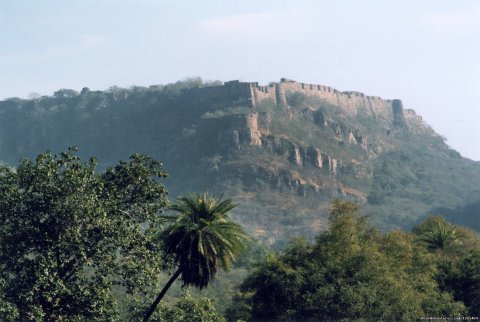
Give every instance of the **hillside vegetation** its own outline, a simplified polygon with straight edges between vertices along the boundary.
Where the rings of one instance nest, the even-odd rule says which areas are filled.
[[[441,217],[429,217],[414,227],[411,232],[396,230],[382,233],[370,220],[388,220],[387,212],[369,218],[361,215],[358,204],[337,199],[329,203],[332,191],[378,211],[389,206],[380,202],[387,193],[377,195],[378,205],[371,201],[371,194],[362,194],[362,184],[368,184],[378,174],[358,176],[364,183],[354,180],[340,160],[355,152],[339,149],[336,160],[332,156],[338,145],[321,154],[313,141],[308,145],[283,135],[273,126],[266,132],[253,121],[262,113],[283,111],[271,104],[258,106],[255,112],[244,106],[203,113],[200,118],[225,123],[218,128],[211,123],[202,130],[211,135],[197,151],[218,152],[208,173],[191,174],[190,180],[170,178],[179,191],[199,188],[198,176],[217,189],[223,187],[228,195],[235,193],[237,198],[245,198],[242,204],[206,192],[170,199],[164,184],[168,175],[161,163],[147,155],[135,153],[127,160],[102,169],[94,156],[83,162],[73,147],[62,153],[41,152],[34,160],[24,159],[14,166],[0,164],[0,320],[11,321],[192,321],[331,321],[372,320],[413,321],[434,316],[451,319],[476,318],[480,313],[480,240],[477,232],[450,223]],[[465,220],[477,214],[474,203],[458,209],[444,208],[449,216]],[[293,212],[283,220],[273,216],[274,211],[280,209],[283,196]],[[380,152],[368,152],[371,145],[365,145],[362,163],[379,157]],[[299,225],[323,217],[323,206],[327,212],[329,225],[320,220],[306,229]],[[304,232],[304,236],[291,239],[284,238],[291,232]],[[230,220],[230,213],[236,209],[241,224]],[[377,149],[383,149],[392,142],[377,140]],[[244,233],[244,227],[248,228],[263,241]],[[302,216],[296,216],[295,208],[304,210]],[[182,186],[186,181],[198,186]],[[211,132],[220,134],[215,141]],[[262,211],[262,204],[272,207]],[[226,141],[225,134],[234,134]],[[294,108],[282,106],[287,112]]]
[[[0,160],[7,165],[15,165],[20,158],[31,158],[44,150],[63,151],[69,146],[79,145],[81,157],[96,156],[100,161],[99,168],[105,168],[135,152],[148,154],[162,161],[170,177],[164,182],[173,197],[192,191],[210,191],[220,193],[239,202],[241,206],[234,210],[234,217],[247,227],[248,231],[268,243],[282,243],[283,237],[300,235],[312,238],[326,227],[331,200],[338,198],[359,203],[372,222],[382,229],[409,228],[430,214],[449,214],[449,220],[478,229],[478,213],[466,206],[479,204],[480,164],[464,158],[446,145],[443,138],[437,134],[412,111],[406,110],[397,102],[364,97],[361,93],[335,91],[323,86],[325,97],[294,82],[274,83],[268,88],[249,83],[255,95],[245,94],[241,83],[204,83],[199,78],[173,84],[125,89],[113,87],[105,91],[92,91],[86,88],[79,92],[62,88],[53,95],[30,100],[13,98],[0,102]],[[268,96],[271,91],[284,85],[284,91]]]
[[[72,147],[68,152],[39,154],[35,160],[22,160],[16,168],[0,165],[0,320],[5,321],[167,321],[176,322],[269,321],[392,320],[413,321],[431,316],[458,319],[480,315],[480,240],[478,234],[468,229],[451,224],[439,217],[430,217],[409,232],[395,231],[383,233],[372,227],[354,203],[335,200],[329,210],[330,226],[317,235],[314,242],[301,238],[292,239],[279,251],[266,248],[244,233],[242,226],[230,220],[229,213],[237,204],[208,194],[193,194],[170,201],[162,183],[167,174],[160,163],[148,156],[137,154],[103,171],[98,171],[95,157],[83,162]]]

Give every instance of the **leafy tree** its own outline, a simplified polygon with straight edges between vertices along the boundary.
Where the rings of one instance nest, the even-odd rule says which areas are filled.
[[[161,233],[160,238],[163,242],[166,256],[172,258],[177,267],[174,273],[157,297],[146,314],[144,321],[148,321],[157,306],[173,282],[180,276],[184,285],[191,285],[201,288],[206,287],[210,281],[215,276],[218,266],[228,270],[232,261],[240,254],[243,247],[242,243],[247,237],[240,225],[229,220],[229,211],[235,207],[231,200],[222,200],[205,193],[201,195],[195,194],[185,197],[178,198],[171,207],[172,210],[178,212],[178,216],[172,218],[173,223]]]
[[[71,89],[61,89],[57,91],[52,95],[56,98],[72,98],[77,96],[80,94],[76,91]]]
[[[225,317],[227,321],[237,322],[238,321],[246,321],[250,320],[251,316],[252,309],[251,300],[253,294],[237,291],[232,297],[232,301],[228,307],[225,312]]]
[[[3,321],[13,321],[17,319],[18,319],[18,311],[15,305],[7,300],[4,296],[5,292],[5,286],[6,286],[5,282],[0,275],[0,320]]]
[[[156,321],[181,322],[224,322],[225,320],[221,314],[217,310],[212,300],[206,297],[196,298],[188,293],[186,293],[172,306],[163,305],[160,309],[156,317],[151,320]]]
[[[133,154],[128,162],[123,161],[104,172],[97,172],[95,158],[83,163],[75,154],[75,147],[62,154],[42,153],[34,161],[22,160],[16,169],[0,165],[0,279],[0,317],[9,316],[22,321],[39,320],[112,320],[118,315],[112,290],[117,284],[128,293],[140,291],[155,282],[160,270],[160,246],[154,237],[160,225],[159,213],[167,206],[166,191],[158,179],[166,176],[160,163],[144,155]]]
[[[480,313],[480,239],[477,233],[464,227],[456,227],[446,221],[441,217],[433,216],[428,218],[413,230],[419,240],[433,253],[435,253],[437,260],[437,270],[435,277],[438,282],[441,289],[450,292],[456,300],[463,302],[469,311],[469,316],[478,316]]]
[[[336,201],[332,204],[329,229],[319,235],[314,245],[299,238],[290,242],[289,247],[276,256],[271,256],[248,276],[242,286],[245,295],[251,295],[244,299],[245,307],[251,302],[251,316],[253,320],[271,321],[284,320],[312,321],[335,320],[392,320],[413,321],[422,316],[456,316],[466,313],[463,303],[455,302],[450,294],[439,289],[439,285],[433,277],[437,270],[435,257],[415,241],[415,235],[401,232],[382,234],[369,227],[365,219],[359,215],[358,207],[352,203]]]
[[[469,309],[469,314],[472,316],[480,316],[480,249],[477,249],[466,256],[460,263],[457,276],[454,277],[451,285],[457,286],[454,290],[455,297],[464,302]]]
[[[437,278],[442,288],[452,293],[455,299],[462,301],[468,309],[470,316],[480,316],[480,249],[475,250],[470,250],[467,254],[463,254],[460,258],[451,258],[440,263]]]

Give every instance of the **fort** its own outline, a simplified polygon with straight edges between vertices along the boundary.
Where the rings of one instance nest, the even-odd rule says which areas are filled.
[[[383,99],[377,96],[371,96],[355,91],[340,91],[329,86],[300,83],[288,79],[282,78],[280,82],[262,86],[255,82],[242,82],[235,80],[226,82],[222,85],[187,89],[185,94],[195,101],[197,107],[209,110],[214,110],[226,107],[238,106],[251,108],[247,113],[234,114],[221,117],[224,128],[219,134],[219,142],[221,146],[240,148],[241,144],[252,146],[260,146],[284,157],[297,167],[311,166],[328,171],[334,179],[337,175],[337,170],[343,166],[343,162],[330,154],[324,153],[318,145],[312,146],[293,143],[285,138],[275,137],[269,134],[267,129],[262,132],[259,126],[263,114],[257,108],[263,101],[270,101],[278,107],[288,107],[288,97],[294,93],[301,93],[306,96],[318,98],[319,104],[316,110],[313,105],[313,121],[318,125],[323,126],[327,125],[324,113],[319,109],[322,103],[328,104],[342,112],[351,116],[355,116],[360,113],[376,119],[383,119],[387,132],[391,133],[392,129],[408,129],[413,120],[422,120],[413,110],[405,110],[402,101],[398,99]],[[334,122],[330,124],[340,142],[360,146],[364,152],[369,153],[369,144],[367,138],[354,129],[342,127],[339,123]]]
[[[223,85],[200,88],[188,89],[189,93],[199,104],[209,108],[221,107],[227,105],[241,105],[250,107],[254,110],[257,105],[263,101],[268,100],[279,106],[287,106],[287,98],[290,93],[298,92],[308,96],[316,97],[322,101],[338,107],[345,112],[355,116],[360,111],[374,117],[383,117],[388,120],[394,121],[394,125],[405,126],[405,119],[418,118],[412,110],[405,113],[402,102],[396,99],[383,99],[377,96],[370,96],[360,92],[354,91],[340,91],[332,87],[321,85],[301,83],[284,78],[277,83],[272,83],[266,86],[259,85],[258,82],[241,82],[238,80],[227,81]]]

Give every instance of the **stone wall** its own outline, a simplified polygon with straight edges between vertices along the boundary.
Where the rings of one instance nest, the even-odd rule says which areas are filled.
[[[412,121],[419,122],[423,123],[424,122],[421,116],[417,114],[416,113],[414,110],[410,109],[405,109],[404,112],[404,116],[407,121]]]
[[[254,94],[254,100],[255,104],[256,104],[264,100],[271,100],[274,104],[278,104],[277,99],[276,87],[274,85],[270,86],[258,86],[258,83],[252,83],[252,90]]]
[[[262,145],[262,137],[258,127],[258,113],[254,112],[247,114],[236,114],[222,117],[222,128],[224,129],[219,132],[219,143],[227,148],[234,147],[240,148],[240,144],[245,144],[251,146]]]
[[[399,127],[406,127],[406,122],[405,117],[403,104],[401,100],[396,99],[392,101],[393,121],[394,126]]]
[[[384,115],[387,117],[393,117],[392,112],[392,101],[382,99],[376,96],[369,96],[359,92],[342,92],[328,86],[310,84],[300,83],[283,79],[278,85],[278,90],[284,93],[280,95],[284,97],[286,92],[299,92],[309,96],[313,96],[325,101],[329,104],[339,106],[343,110],[353,115],[356,115],[360,109],[370,115]]]
[[[201,88],[188,89],[189,94],[193,96],[193,99],[201,105],[209,105],[210,109],[224,105],[239,105],[248,106],[254,109],[257,104],[265,100],[270,100],[275,104],[279,106],[287,106],[286,95],[290,92],[298,92],[308,96],[316,97],[332,105],[337,106],[343,111],[352,115],[357,115],[360,111],[373,117],[381,117],[386,120],[390,120],[398,125],[405,124],[405,118],[404,114],[408,114],[407,119],[418,119],[412,112],[405,113],[402,104],[400,100],[386,100],[376,96],[369,96],[359,92],[353,91],[346,91],[342,92],[328,86],[302,83],[298,83],[294,81],[282,78],[280,82],[266,86],[261,86],[256,82],[241,82],[237,80],[225,82],[224,85]]]
[[[260,132],[258,128],[258,113],[251,113],[246,116],[246,130],[248,134],[248,140],[247,144],[252,145],[261,145],[261,136]]]
[[[386,100],[376,96],[370,96],[360,92],[352,91],[345,91],[343,92],[328,86],[313,84],[300,83],[282,78],[280,82],[266,86],[260,86],[257,82],[250,83],[235,81],[228,82],[224,85],[229,93],[242,94],[249,96],[245,101],[251,102],[249,106],[254,107],[259,103],[265,100],[271,100],[275,105],[283,106],[287,106],[286,95],[290,92],[298,92],[308,96],[316,97],[332,105],[338,106],[344,111],[352,115],[357,115],[359,111],[375,117],[380,116],[393,121],[394,119],[394,111],[393,102],[398,100]],[[402,107],[402,111],[396,110],[397,114],[397,121],[400,113],[404,113]]]
[[[226,105],[242,105],[252,107],[254,107],[254,98],[252,86],[252,83],[247,83],[236,81],[232,81],[228,82],[225,82],[224,85],[188,89],[184,91],[184,95],[195,101],[196,104],[205,106],[210,108],[219,107]]]

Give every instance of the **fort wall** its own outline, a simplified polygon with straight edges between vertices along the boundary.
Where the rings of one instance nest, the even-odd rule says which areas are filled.
[[[258,113],[253,112],[246,114],[235,114],[222,117],[223,128],[219,134],[219,144],[227,146],[234,146],[239,147],[239,144],[246,144],[250,146],[258,146],[262,144],[262,137],[258,125]]]
[[[392,101],[393,121],[394,126],[399,127],[405,127],[406,125],[405,115],[404,110],[403,104],[401,100],[396,99]]]
[[[274,85],[268,86],[259,86],[258,83],[252,83],[252,90],[254,94],[254,98],[255,104],[260,102],[264,100],[270,100],[275,103],[273,104],[278,104],[277,99],[276,87]]]
[[[184,91],[184,94],[190,99],[194,100],[196,104],[203,105],[207,107],[215,107],[225,105],[245,105],[250,107],[254,107],[254,96],[251,83],[247,83],[236,81],[232,81],[228,82],[225,82],[224,85],[204,87],[200,88],[191,88]]]
[[[386,113],[391,114],[392,108],[392,101],[382,99],[376,96],[369,96],[359,92],[350,91],[342,92],[328,86],[302,83],[282,79],[278,87],[283,93],[283,97],[288,92],[299,92],[309,96],[313,96],[325,101],[330,104],[338,106],[350,114],[356,115],[360,109],[364,110],[367,114],[374,115],[384,114]]]
[[[248,106],[254,109],[256,105],[265,100],[270,100],[275,104],[281,106],[287,106],[286,96],[290,93],[298,92],[308,96],[316,97],[325,102],[332,105],[337,106],[343,111],[352,115],[357,115],[360,111],[368,115],[375,117],[380,117],[397,122],[401,122],[405,120],[405,112],[400,100],[388,100],[375,96],[370,96],[360,92],[352,91],[345,91],[343,92],[328,86],[313,84],[300,83],[282,78],[280,82],[265,86],[261,86],[256,82],[241,82],[237,80],[225,82],[224,85],[201,88],[189,89],[189,92],[197,102],[208,104],[212,107],[224,105],[241,105]],[[408,113],[407,118],[415,118],[414,114]]]

